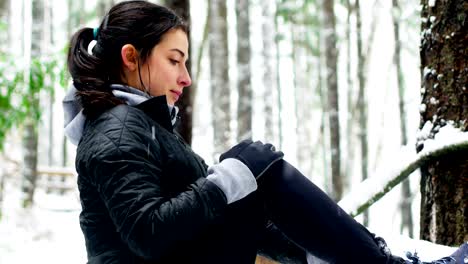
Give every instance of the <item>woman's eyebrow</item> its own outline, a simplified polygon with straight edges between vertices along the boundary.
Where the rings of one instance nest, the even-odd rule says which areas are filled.
[[[181,53],[179,54],[183,57],[185,57],[185,53],[179,49],[175,48],[170,50],[171,51],[175,51],[179,53]]]

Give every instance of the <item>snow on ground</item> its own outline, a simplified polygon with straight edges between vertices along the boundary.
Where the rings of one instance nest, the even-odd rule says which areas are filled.
[[[406,236],[396,234],[386,233],[381,233],[376,235],[383,237],[387,243],[392,253],[393,254],[405,258],[407,252],[416,253],[420,257],[422,261],[430,261],[442,258],[448,256],[454,252],[457,248],[450,247],[436,244],[427,241],[421,240],[412,239]]]
[[[86,254],[83,237],[79,225],[79,218],[80,206],[77,192],[70,192],[63,196],[55,194],[47,194],[40,190],[36,194],[36,204],[31,210],[27,212],[20,207],[20,195],[16,186],[7,186],[4,203],[2,210],[3,216],[0,222],[0,263],[42,263],[59,264],[68,263],[72,264],[77,263],[81,264],[86,263]]]
[[[3,209],[4,215],[0,223],[0,263],[48,263],[53,264],[71,263],[86,263],[86,254],[83,237],[80,230],[78,221],[80,206],[77,192],[70,192],[63,196],[56,194],[47,194],[40,189],[36,195],[36,204],[28,213],[19,207],[20,195],[14,186],[7,186]],[[378,235],[385,238],[393,254],[403,256],[407,251],[416,252],[424,260],[433,260],[450,254],[456,249],[434,244],[429,242],[410,239],[404,236],[388,233],[379,233]]]

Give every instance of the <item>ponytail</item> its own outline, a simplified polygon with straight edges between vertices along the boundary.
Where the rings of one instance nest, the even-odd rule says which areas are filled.
[[[109,85],[123,83],[122,77],[123,65],[120,52],[122,47],[126,44],[131,44],[138,50],[139,58],[144,63],[149,57],[154,46],[162,40],[164,34],[170,30],[176,28],[188,33],[188,27],[182,19],[169,9],[146,1],[137,0],[120,2],[111,8],[101,23],[97,31],[90,28],[84,28],[75,33],[72,37],[68,53],[68,69],[73,79],[73,83],[77,91],[77,96],[83,108],[83,113],[87,116],[95,116],[116,105],[125,103],[114,96]],[[94,46],[89,44],[93,41],[97,41]]]
[[[68,55],[68,68],[73,80],[73,84],[77,90],[77,96],[83,108],[84,115],[91,117],[96,116],[105,111],[119,104],[123,104],[123,101],[114,96],[110,88],[110,79],[109,65],[105,65],[105,61],[98,56],[88,53],[88,46],[94,38],[93,29],[89,28],[83,28],[75,33],[71,40]],[[98,44],[92,50],[99,50]]]

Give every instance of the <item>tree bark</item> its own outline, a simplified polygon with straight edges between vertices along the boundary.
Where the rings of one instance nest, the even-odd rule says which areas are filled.
[[[225,151],[230,147],[230,89],[229,85],[228,56],[227,14],[226,2],[222,0],[211,0],[210,5],[211,10],[210,25],[210,62],[211,82],[212,104],[213,125],[214,133],[214,160],[218,160],[219,155]]]
[[[193,105],[196,92],[196,84],[197,80],[192,80],[191,86],[184,88],[183,95],[177,103],[179,110],[179,114],[182,121],[177,126],[176,130],[189,145],[192,143],[193,112]],[[190,10],[190,0],[166,0],[166,6],[172,9],[190,25],[191,21]],[[192,72],[191,42],[190,31],[188,32],[189,48],[189,57],[186,63],[190,76]]]
[[[340,143],[340,135],[339,112],[338,95],[337,72],[337,57],[335,20],[334,5],[334,0],[323,0],[324,21],[325,35],[327,80],[328,92],[328,107],[330,131],[331,161],[332,175],[333,193],[332,195],[335,201],[340,200],[343,194],[343,186],[341,174],[341,163],[340,156],[341,152]]]
[[[237,140],[238,142],[245,139],[252,139],[252,105],[253,101],[252,98],[253,94],[251,84],[251,67],[250,60],[251,56],[250,43],[250,33],[249,4],[249,0],[236,0],[236,7],[237,29],[237,48],[238,80],[237,84],[238,96],[237,119],[238,120],[237,133]]]
[[[468,124],[468,93],[467,89],[468,77],[468,19],[468,4],[465,0],[439,1],[422,0],[421,48],[420,49],[422,85],[422,103],[427,107],[421,113],[420,128],[427,122],[433,122],[432,134],[437,133],[438,129],[448,123],[466,132]],[[421,238],[435,243],[453,246],[457,246],[468,240],[468,164],[466,160],[466,151],[440,159],[421,169]]]

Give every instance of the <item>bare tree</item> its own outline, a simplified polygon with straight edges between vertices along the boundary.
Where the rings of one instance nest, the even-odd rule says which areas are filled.
[[[298,165],[305,174],[311,177],[312,173],[312,164],[311,161],[314,150],[313,141],[311,138],[312,132],[312,120],[314,89],[309,78],[312,78],[311,65],[314,55],[310,51],[310,41],[308,31],[314,30],[309,25],[299,24],[294,24],[291,29],[292,37],[292,56],[293,62],[295,105],[297,122],[296,126],[297,142],[297,149]],[[307,11],[302,11],[297,17],[305,21],[308,16]],[[307,8],[302,9],[307,10]]]
[[[343,174],[344,190],[348,189],[351,176],[352,166],[353,166],[355,147],[354,149],[353,133],[354,119],[352,113],[353,108],[354,104],[353,99],[354,91],[355,89],[353,81],[353,75],[351,66],[352,62],[352,45],[351,30],[353,27],[351,19],[354,12],[354,8],[350,1],[351,0],[346,0],[347,15],[346,26],[346,58],[347,56],[346,65],[347,87],[347,99],[348,115],[346,121],[346,133],[345,137],[346,151],[346,158],[344,162],[344,171],[348,173]]]
[[[262,52],[264,69],[263,76],[263,81],[266,88],[263,96],[265,104],[264,108],[265,120],[265,140],[271,142],[275,142],[275,133],[273,105],[276,105],[275,99],[275,95],[277,91],[276,75],[277,75],[274,59],[275,51],[275,33],[274,15],[275,1],[261,1],[262,13],[262,29],[263,43]]]
[[[278,5],[275,12],[274,21],[276,35],[275,36],[276,59],[276,68],[275,66],[276,74],[276,84],[277,96],[278,118],[278,145],[281,149],[283,145],[282,120],[281,115],[283,109],[281,93],[281,84],[279,64],[280,64],[280,49],[279,44],[280,46],[279,29],[279,18],[280,18],[278,10]]]
[[[237,132],[237,141],[240,141],[244,139],[252,139],[252,96],[253,96],[251,84],[251,69],[250,58],[251,60],[250,33],[249,2],[248,0],[237,0],[236,5],[237,31],[237,48],[238,80],[237,85],[238,89],[238,98],[237,117],[238,123]]]
[[[394,59],[394,63],[396,68],[397,78],[397,83],[399,98],[400,123],[401,139],[401,145],[405,146],[408,142],[407,137],[406,121],[405,98],[405,93],[404,76],[402,68],[401,55],[400,27],[399,23],[401,11],[398,0],[392,0],[393,8],[393,20],[395,44]],[[411,197],[410,182],[408,178],[402,182],[402,199],[400,207],[402,216],[401,231],[407,229],[410,237],[413,237],[413,221],[411,209]]]
[[[210,0],[211,13],[210,20],[210,34],[209,38],[210,48],[209,50],[210,58],[212,113],[213,117],[214,141],[214,159],[216,160],[221,153],[227,150],[230,145],[230,94],[229,83],[228,60],[228,46],[227,23],[227,15],[226,2],[222,0]]]
[[[38,151],[38,123],[34,115],[31,115],[26,118],[24,127],[23,146],[24,151],[23,154],[24,159],[23,178],[23,184],[22,189],[24,194],[23,201],[23,206],[28,207],[32,205],[36,185],[37,175]],[[36,0],[32,2],[32,9],[31,14],[28,14],[28,5],[26,5],[24,15],[25,17],[32,14],[32,37],[33,41],[30,42],[31,46],[29,48],[27,41],[24,46],[25,52],[25,56],[28,56],[30,50],[30,55],[34,57],[39,57],[41,53],[41,45],[43,33],[44,15],[44,6],[42,0]],[[33,108],[39,108],[39,94],[32,91],[27,99]],[[29,78],[30,74],[28,71],[25,78]],[[31,86],[31,84],[28,80],[26,85]],[[28,34],[27,30],[24,34]]]
[[[441,126],[448,124],[466,131],[468,126],[468,95],[467,91],[468,75],[468,29],[467,23],[468,5],[465,0],[441,1],[422,0],[421,27],[422,36],[420,45],[422,86],[421,90],[422,96],[421,118],[420,127],[427,126],[432,128],[432,135],[436,134]],[[421,169],[421,238],[427,240],[444,245],[457,246],[468,240],[468,186],[467,182],[468,168],[465,151],[461,150],[459,152],[439,159]],[[420,144],[419,149],[424,146]]]
[[[364,69],[365,71],[364,60],[362,39],[362,26],[360,6],[360,0],[356,0],[355,5],[356,18],[357,38],[357,47],[358,57],[357,61],[358,67],[358,72],[359,90],[357,104],[359,111],[359,125],[360,129],[359,134],[361,154],[361,168],[362,180],[368,179],[368,150],[367,123],[368,119],[367,114],[367,97],[365,89],[365,84]],[[365,212],[364,215],[363,223],[366,227],[368,224],[368,212]]]
[[[328,110],[330,126],[331,161],[332,174],[333,192],[332,196],[336,200],[342,199],[343,191],[343,186],[341,174],[341,165],[340,154],[341,150],[340,145],[340,135],[339,112],[338,95],[337,72],[337,57],[335,19],[334,4],[334,0],[324,0],[323,2],[325,39],[326,57],[327,86],[328,88]]]

